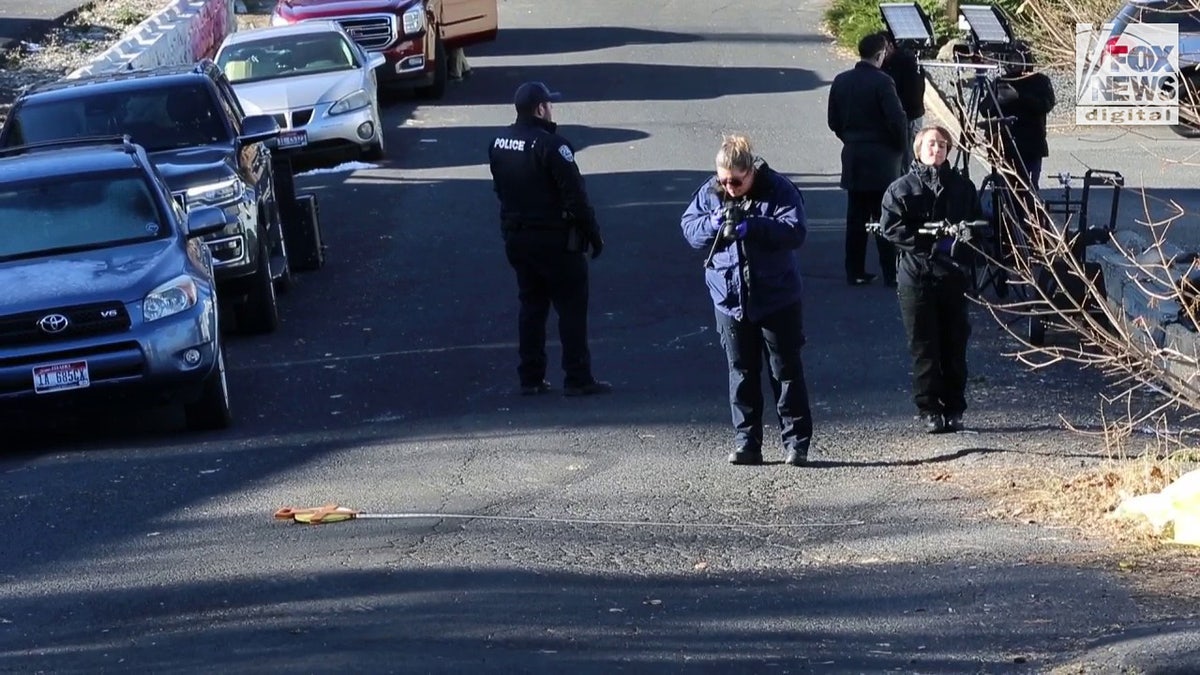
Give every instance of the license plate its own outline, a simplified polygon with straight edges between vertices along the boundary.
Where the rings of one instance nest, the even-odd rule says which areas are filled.
[[[278,147],[282,149],[287,148],[294,148],[306,146],[308,141],[306,130],[294,130],[281,132],[278,138]]]
[[[32,371],[35,390],[37,394],[51,393],[60,391],[85,388],[90,386],[88,366],[86,361],[78,361],[74,362],[54,364],[34,367]]]

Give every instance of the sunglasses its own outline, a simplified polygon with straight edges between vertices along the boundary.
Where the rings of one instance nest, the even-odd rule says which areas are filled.
[[[717,183],[723,187],[727,187],[736,189],[741,187],[744,183],[743,179],[737,178],[730,178],[726,179],[718,179]]]

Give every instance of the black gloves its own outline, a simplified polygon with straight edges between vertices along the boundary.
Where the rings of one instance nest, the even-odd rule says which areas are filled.
[[[746,219],[746,213],[741,207],[740,203],[731,201],[724,204],[721,218],[726,227],[731,225],[736,227],[740,223]]]

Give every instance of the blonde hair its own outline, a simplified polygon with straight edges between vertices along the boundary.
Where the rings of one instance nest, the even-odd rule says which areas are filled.
[[[919,158],[920,154],[920,147],[926,135],[933,132],[938,133],[947,144],[947,155],[954,149],[955,142],[949,130],[940,125],[926,125],[919,130],[914,137],[913,148],[913,152],[914,156]]]
[[[728,170],[747,171],[753,169],[755,161],[755,157],[751,143],[747,136],[740,134],[726,134],[716,155],[716,167]]]

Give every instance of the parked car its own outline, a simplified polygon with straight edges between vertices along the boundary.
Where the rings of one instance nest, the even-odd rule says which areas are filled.
[[[285,25],[311,20],[333,20],[341,24],[349,36],[371,53],[383,53],[388,64],[379,70],[379,83],[385,87],[414,88],[420,96],[436,100],[443,96],[448,78],[448,50],[494,40],[498,31],[498,0],[277,0],[271,19],[272,25]]]
[[[164,177],[141,147],[124,138],[37,143],[0,150],[0,330],[0,414],[16,414],[128,402],[175,402],[184,405],[188,427],[199,429],[225,428],[231,419],[212,255],[198,238],[224,229],[226,216],[218,207],[204,206],[185,212],[173,199]]]
[[[1181,123],[1172,128],[1178,133],[1185,136],[1200,136],[1200,59],[1200,11],[1192,0],[1127,0],[1110,20],[1113,25],[1112,35],[1105,46],[1105,50],[1109,52],[1122,48],[1121,35],[1128,25],[1137,23],[1148,24],[1176,24],[1178,28],[1179,44],[1178,56],[1179,68],[1183,77],[1183,88],[1180,92]]]
[[[228,36],[214,58],[231,83],[243,107],[255,114],[268,114],[275,118],[283,130],[277,141],[277,147],[293,154],[344,154],[348,150],[357,158],[373,161],[382,159],[385,152],[375,69],[385,64],[385,57],[377,52],[369,54],[349,37],[337,22],[317,21],[284,26],[259,28],[236,32]]]
[[[287,252],[308,243],[285,238],[277,201],[268,143],[280,134],[279,124],[269,115],[246,115],[227,79],[211,60],[185,66],[168,66],[56,81],[35,87],[17,98],[0,133],[0,147],[98,135],[127,134],[145,148],[170,185],[175,199],[186,209],[201,205],[219,207],[227,215],[228,227],[206,240],[213,254],[223,300],[233,306],[239,327],[246,332],[269,333],[278,326],[276,283],[282,288],[290,283],[292,269]]]

